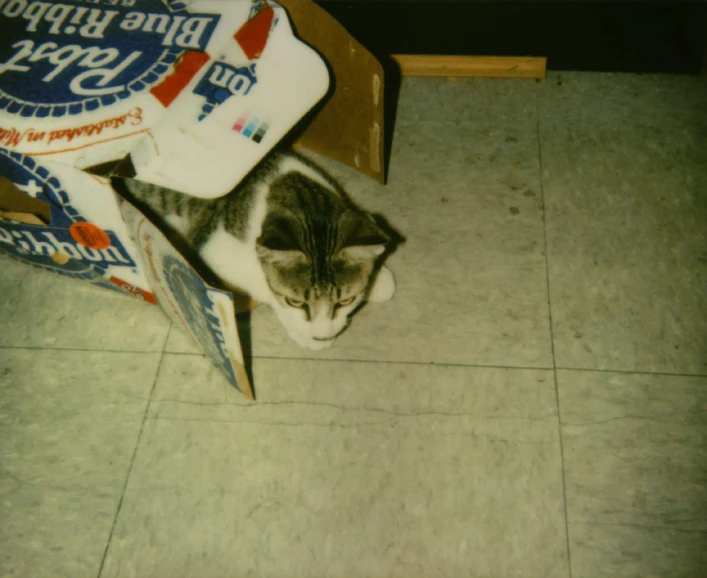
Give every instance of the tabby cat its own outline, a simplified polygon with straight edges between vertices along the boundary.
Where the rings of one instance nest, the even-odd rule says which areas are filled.
[[[134,180],[113,180],[114,188],[134,202],[179,238],[220,282],[224,288],[246,294],[272,308],[292,339],[305,348],[319,350],[329,347],[346,326],[350,315],[365,301],[382,301],[392,298],[395,288],[393,277],[387,268],[377,266],[390,244],[390,236],[376,223],[371,215],[355,206],[342,189],[325,172],[303,157],[290,152],[272,152],[232,193],[218,199],[204,200]]]

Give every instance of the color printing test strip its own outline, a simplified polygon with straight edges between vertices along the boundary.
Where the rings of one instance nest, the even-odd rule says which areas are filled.
[[[257,115],[249,119],[250,112],[243,114],[236,122],[232,128],[235,131],[252,140],[257,143],[260,143],[265,135],[269,128],[269,123],[265,121],[261,122]]]
[[[251,136],[255,130],[255,129],[260,121],[257,117],[253,117],[248,123],[243,130],[241,134],[242,134],[247,137]]]

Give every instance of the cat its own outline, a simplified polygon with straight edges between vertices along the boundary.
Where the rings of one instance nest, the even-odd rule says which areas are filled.
[[[391,236],[382,229],[370,214],[357,207],[337,183],[310,160],[291,151],[276,151],[268,155],[232,192],[221,198],[206,200],[135,180],[112,178],[113,187],[174,234],[182,244],[200,260],[225,289],[242,293],[271,307],[291,338],[303,348],[321,350],[330,347],[335,339],[347,326],[351,316],[364,301],[378,302],[391,299],[395,291],[395,281],[389,269],[378,265],[391,245]]]

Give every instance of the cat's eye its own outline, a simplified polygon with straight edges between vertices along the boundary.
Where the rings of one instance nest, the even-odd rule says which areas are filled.
[[[355,300],[356,298],[357,297],[353,296],[346,299],[340,300],[337,304],[342,307],[352,304]]]
[[[287,304],[293,307],[300,308],[304,307],[305,303],[306,303],[304,300],[296,299],[288,297],[284,297]]]

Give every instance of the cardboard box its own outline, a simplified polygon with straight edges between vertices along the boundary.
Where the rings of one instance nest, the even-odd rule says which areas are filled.
[[[235,325],[235,296],[208,285],[154,224],[115,192],[96,166],[117,167],[112,174],[134,178],[212,199],[231,191],[274,145],[284,141],[329,156],[384,182],[383,141],[383,71],[381,65],[325,12],[308,0],[285,0],[278,3],[261,0],[70,0],[59,2],[0,0],[0,251],[26,263],[132,295],[161,306],[168,316],[183,326],[230,381],[244,396],[253,398]]]

